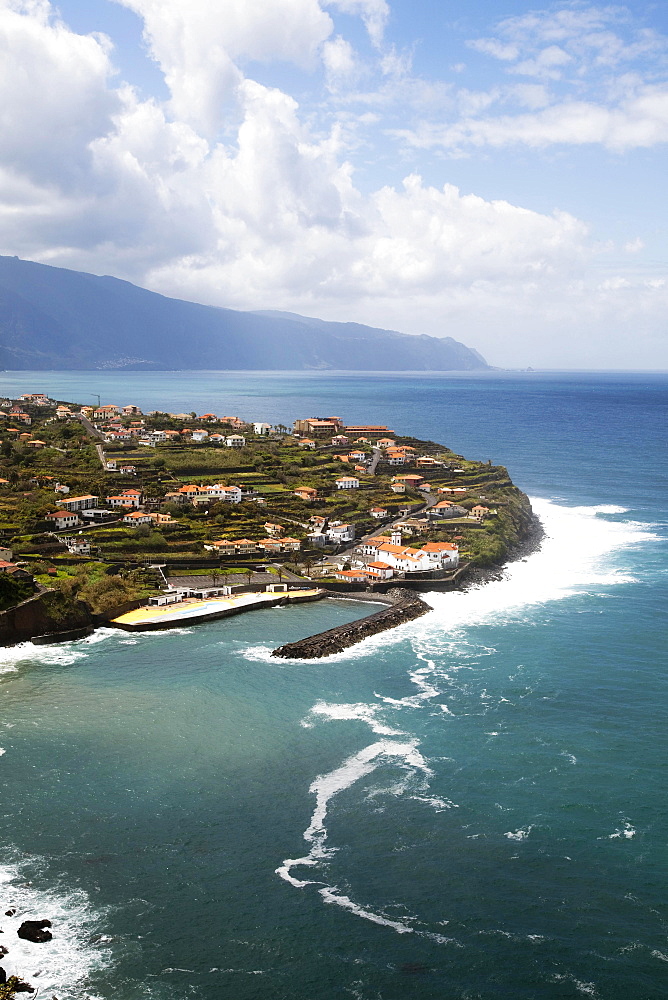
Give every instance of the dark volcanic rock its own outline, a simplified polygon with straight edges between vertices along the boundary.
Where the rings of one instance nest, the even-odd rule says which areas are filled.
[[[358,620],[280,647],[274,650],[271,655],[276,657],[312,659],[324,657],[340,652],[367,637],[397,626],[421,616],[433,610],[414,593],[401,589],[391,589],[386,596],[393,601],[392,606]]]
[[[46,928],[51,927],[51,921],[46,919],[42,920],[27,920],[22,923],[17,933],[18,937],[35,943],[44,943],[52,940],[53,935]]]
[[[8,909],[10,910],[5,911],[5,916],[10,917],[14,916],[16,912],[16,910],[12,908]]]

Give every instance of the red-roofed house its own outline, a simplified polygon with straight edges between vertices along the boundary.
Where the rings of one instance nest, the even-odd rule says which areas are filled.
[[[81,523],[76,513],[63,510],[48,513],[45,518],[58,530],[70,528]]]
[[[152,524],[152,515],[141,511],[135,511],[125,514],[122,522],[133,525]]]

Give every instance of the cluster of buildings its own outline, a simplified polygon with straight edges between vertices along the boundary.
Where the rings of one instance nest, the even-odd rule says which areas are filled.
[[[353,550],[350,569],[340,569],[335,572],[337,579],[353,583],[368,583],[392,579],[395,575],[430,574],[436,571],[453,570],[459,566],[459,548],[454,542],[429,542],[420,549],[402,544],[402,532],[397,528],[387,534],[374,537],[363,542]]]
[[[10,548],[0,547],[0,574],[19,580],[32,581],[33,579],[32,574],[27,571],[17,564],[13,562],[13,553]]]
[[[143,495],[141,491],[136,489],[127,489],[121,493],[106,497],[106,507],[100,507],[101,498],[97,495],[87,494],[71,497],[67,492],[59,502],[60,506],[58,510],[45,514],[45,520],[57,531],[65,530],[96,521],[103,521],[111,517],[117,512],[123,514],[123,522],[132,525],[147,523],[174,523],[169,515],[142,511]]]

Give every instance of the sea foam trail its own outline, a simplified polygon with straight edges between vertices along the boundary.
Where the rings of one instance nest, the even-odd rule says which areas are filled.
[[[365,721],[377,735],[405,737],[382,718],[380,710],[434,708],[432,700],[442,693],[435,683],[446,678],[432,657],[443,653],[443,637],[453,645],[451,651],[478,656],[495,653],[475,640],[467,647],[466,631],[467,627],[521,620],[530,607],[634,580],[627,570],[613,564],[618,552],[657,539],[649,526],[630,521],[609,520],[607,516],[625,514],[624,508],[608,506],[570,508],[545,499],[531,501],[545,528],[545,539],[540,550],[523,561],[509,564],[502,579],[463,591],[425,595],[434,610],[417,623],[376,636],[327,661],[366,656],[374,649],[410,636],[416,656],[422,663],[408,671],[416,692],[399,700],[376,692],[377,704],[334,704],[318,701],[302,724],[311,727],[317,719]],[[316,805],[304,838],[310,846],[307,856],[285,860],[276,873],[297,888],[323,883],[295,877],[291,870],[301,866],[315,867],[334,852],[327,845],[326,817],[330,799],[393,758],[424,774],[431,773],[417,747],[417,740],[396,742],[386,739],[363,749],[327,775],[316,778],[309,790],[316,795]],[[356,915],[401,932],[429,933],[369,910],[332,886],[324,885],[318,891],[326,903],[335,904]],[[433,805],[438,811],[456,807],[455,803],[422,794],[410,797]],[[267,646],[244,651],[249,658],[259,660],[270,659]],[[507,839],[522,841],[531,834],[532,827],[506,832]],[[630,837],[630,827],[611,836]],[[454,714],[444,705],[439,706],[443,716]],[[397,794],[406,793],[408,782],[402,782]]]
[[[7,975],[17,975],[39,990],[39,995],[45,998],[55,995],[61,1000],[98,1000],[86,987],[90,976],[108,965],[111,959],[102,934],[104,915],[93,908],[86,894],[80,890],[38,889],[26,878],[33,877],[34,864],[30,864],[30,874],[24,864],[2,864],[0,868],[0,897],[3,903],[2,911],[15,910],[15,916],[3,916],[1,942],[9,951],[0,961]],[[51,919],[53,938],[49,943],[35,944],[18,938],[16,932],[25,919]],[[98,939],[97,945],[91,942],[91,938]]]
[[[383,763],[390,761],[412,770],[422,771],[426,775],[430,775],[431,771],[416,746],[417,741],[405,742],[396,742],[389,740],[382,740],[368,746],[346,760],[336,769],[315,779],[308,790],[317,797],[310,824],[302,836],[310,846],[307,856],[295,859],[286,859],[275,872],[294,886],[300,888],[313,884],[313,880],[299,880],[290,873],[293,868],[299,866],[314,866],[332,854],[334,850],[327,847],[327,831],[325,822],[330,801],[333,797],[351,786],[373,771]]]

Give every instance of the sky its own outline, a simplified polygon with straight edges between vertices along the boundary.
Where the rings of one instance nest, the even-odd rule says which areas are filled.
[[[274,309],[462,340],[498,367],[668,369],[668,198],[668,3],[528,3],[521,0],[89,0],[0,0],[0,252],[63,267],[116,276],[170,296],[239,309]]]

